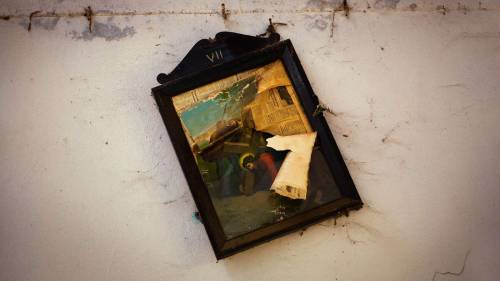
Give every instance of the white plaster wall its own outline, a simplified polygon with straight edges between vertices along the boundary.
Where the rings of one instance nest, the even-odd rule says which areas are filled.
[[[500,280],[500,28],[500,1],[374,1],[349,1],[353,9],[347,18],[337,11],[332,29],[332,11],[340,1],[226,1],[226,7],[231,13],[227,22],[219,15],[220,1],[165,1],[5,1],[0,1],[0,15],[12,17],[0,23],[0,280],[429,280]],[[195,206],[150,91],[158,73],[170,71],[197,40],[227,30],[249,34],[263,33],[269,17],[289,25],[278,28],[283,37],[292,39],[318,97],[337,113],[326,116],[366,206],[347,218],[326,221],[300,234],[294,233],[216,263],[202,225],[192,218]],[[88,32],[84,16],[68,17],[67,13],[80,13],[90,4],[96,12],[94,33]],[[43,17],[34,17],[31,32],[26,31],[29,13],[41,9]],[[52,12],[63,17],[46,17]]]

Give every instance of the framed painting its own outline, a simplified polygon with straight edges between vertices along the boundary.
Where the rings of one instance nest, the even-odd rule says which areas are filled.
[[[200,40],[170,74],[159,74],[157,79],[161,85],[151,89],[154,96],[216,256],[219,259],[351,209],[360,209],[362,202],[322,112],[290,40],[280,41],[276,32],[265,38],[248,36],[229,32],[221,32],[213,39]]]

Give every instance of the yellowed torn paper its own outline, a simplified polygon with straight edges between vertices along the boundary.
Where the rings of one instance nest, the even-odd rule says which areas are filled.
[[[281,61],[276,61],[262,68],[257,75],[258,85],[257,94],[254,100],[245,108],[250,109],[256,130],[282,136],[300,134],[313,132],[302,109],[297,96]]]
[[[316,132],[311,133],[286,136],[275,136],[267,139],[267,146],[277,150],[290,150],[285,159],[271,187],[272,190],[281,195],[294,199],[306,199],[308,182],[308,172],[310,164],[311,156],[316,137]]]

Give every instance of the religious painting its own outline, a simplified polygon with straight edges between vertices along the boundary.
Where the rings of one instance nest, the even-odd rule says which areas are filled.
[[[280,36],[274,32],[267,37],[256,37],[228,32],[220,32],[212,39],[199,40],[180,63],[168,74],[159,73],[157,80],[161,85],[153,88],[153,94],[190,190],[199,212],[199,217],[205,227],[216,257],[223,258],[320,221],[361,207],[362,203],[324,116],[318,98],[314,93],[290,41],[279,41]]]
[[[339,198],[340,193],[320,151],[314,149],[314,140],[310,141],[312,166],[302,185],[285,184],[283,190],[273,188],[284,161],[294,143],[277,150],[267,144],[267,140],[274,136],[291,136],[298,135],[306,138],[314,132],[309,123],[281,61],[277,60],[265,66],[235,74],[231,76],[191,90],[173,97],[173,104],[180,119],[198,168],[208,189],[214,207],[227,237],[232,238],[264,226],[281,220],[300,212]],[[298,177],[297,171],[287,173],[285,168],[285,175],[280,177]],[[309,161],[305,160],[303,169],[309,169]],[[296,139],[297,144],[304,145],[303,141]]]

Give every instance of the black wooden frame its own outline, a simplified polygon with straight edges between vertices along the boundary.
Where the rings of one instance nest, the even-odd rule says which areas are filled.
[[[312,89],[290,40],[280,41],[275,38],[266,39],[225,32],[217,34],[215,41],[205,39],[197,43],[183,61],[170,75],[158,75],[158,81],[163,84],[152,89],[153,94],[155,99],[194,199],[217,259],[223,258],[290,232],[298,230],[324,219],[341,213],[347,210],[361,208],[362,202],[332,134],[325,119],[321,113],[317,114],[318,100]],[[334,201],[298,214],[271,225],[265,226],[250,232],[227,240],[224,233],[206,187],[199,172],[196,162],[182,128],[180,119],[173,106],[172,97],[184,92],[243,71],[263,66],[278,59],[282,62],[312,127],[317,133],[319,144],[342,196],[340,199]],[[214,48],[222,48],[226,55],[224,59],[212,64],[198,61],[204,59],[202,55],[214,50]],[[259,43],[250,48],[234,51],[234,44],[238,45],[240,37],[244,39]],[[228,42],[227,38],[232,38],[233,42]],[[223,46],[217,44],[224,40]],[[232,48],[232,52],[228,52],[227,48]]]

